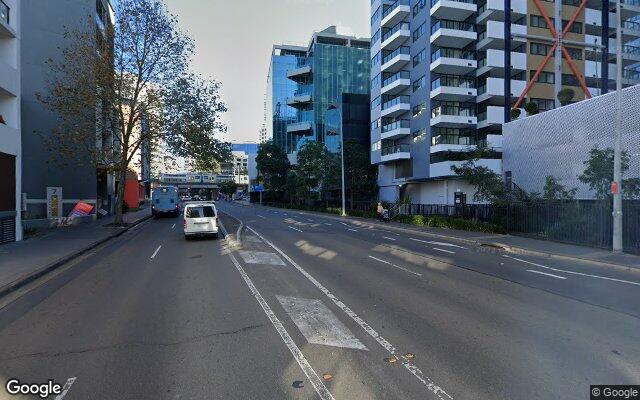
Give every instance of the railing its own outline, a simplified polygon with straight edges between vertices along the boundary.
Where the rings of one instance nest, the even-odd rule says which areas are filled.
[[[623,28],[629,29],[637,31],[640,31],[640,23],[633,21],[624,21],[622,25],[623,25]]]
[[[431,142],[432,146],[443,144],[462,145],[476,145],[477,143],[476,138],[472,136],[462,136],[454,134],[442,134],[433,136]]]
[[[477,68],[479,69],[487,65],[487,58],[485,57],[479,60],[478,60],[477,64]]]
[[[485,83],[477,87],[477,96],[479,96],[487,92],[487,84]]]
[[[468,117],[472,117],[476,116],[475,108],[456,105],[441,105],[436,107],[431,110],[432,118],[435,118],[441,115],[459,116]]]
[[[462,3],[472,4],[476,4],[476,0],[448,0]],[[441,1],[442,0],[431,0],[431,7],[435,6],[435,5]]]
[[[395,57],[402,54],[409,55],[410,55],[410,47],[406,46],[403,46],[399,48],[390,53],[382,59],[382,64],[384,64],[388,62]]]
[[[397,0],[389,6],[382,14],[382,19],[383,19],[396,9],[398,7],[402,5],[410,5],[410,1],[408,0]]]
[[[465,22],[450,20],[439,20],[431,26],[431,34],[435,33],[438,29],[448,29],[465,31],[474,32],[476,31],[475,24]]]
[[[0,0],[0,19],[5,21],[8,25],[9,24],[10,18],[10,8],[3,2],[5,1]]]
[[[622,0],[622,4],[626,4],[636,6],[640,6],[640,0]]]
[[[405,22],[401,22],[397,24],[382,36],[382,40],[383,42],[400,30],[410,30],[410,24]]]
[[[382,81],[382,83],[381,87],[384,87],[400,79],[410,79],[410,75],[409,71],[400,71]]]
[[[624,69],[623,72],[623,77],[628,79],[635,80],[640,80],[640,71],[627,69]]]
[[[461,77],[456,75],[442,75],[437,78],[431,82],[431,89],[434,90],[439,87],[446,87],[469,88],[474,88],[475,84],[474,79]]]
[[[392,146],[386,147],[381,149],[381,155],[383,156],[395,154],[399,153],[410,152],[410,145],[408,144],[401,144],[399,145]]]
[[[381,130],[382,132],[383,133],[391,131],[398,129],[405,128],[409,129],[410,127],[410,120],[399,120],[401,121],[396,121],[392,123],[383,126]]]
[[[382,110],[385,110],[396,105],[404,103],[409,104],[410,102],[410,97],[408,96],[399,96],[395,98],[382,104]]]
[[[431,54],[431,60],[432,62],[442,57],[451,58],[463,59],[470,60],[475,60],[475,52],[471,51],[464,51],[459,49],[451,48],[439,48]]]
[[[640,55],[640,47],[630,45],[627,45],[623,46],[623,52],[627,54],[638,55]]]
[[[298,85],[298,89],[294,92],[294,96],[300,96],[311,95],[313,91],[313,85],[311,84],[307,84],[303,85]]]

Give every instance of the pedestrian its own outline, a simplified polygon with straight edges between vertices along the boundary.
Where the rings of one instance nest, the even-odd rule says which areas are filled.
[[[384,210],[384,208],[381,202],[378,202],[377,209],[377,213],[378,221],[383,222]]]

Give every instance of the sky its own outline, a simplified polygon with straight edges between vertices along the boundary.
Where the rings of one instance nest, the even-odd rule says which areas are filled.
[[[229,109],[224,118],[228,128],[226,140],[247,141],[257,141],[259,130],[263,121],[263,105],[271,51],[274,44],[292,44],[307,45],[313,32],[321,30],[331,25],[336,25],[350,28],[359,37],[370,37],[369,16],[370,0],[164,0],[169,11],[178,17],[181,29],[185,30],[196,42],[196,53],[193,59],[193,71],[222,82],[222,96]]]

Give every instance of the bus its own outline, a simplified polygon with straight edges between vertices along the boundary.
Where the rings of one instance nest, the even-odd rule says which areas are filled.
[[[178,189],[172,186],[160,186],[153,189],[152,194],[152,216],[157,217],[164,215],[170,215],[174,217],[179,216],[181,212],[180,207],[180,201]]]

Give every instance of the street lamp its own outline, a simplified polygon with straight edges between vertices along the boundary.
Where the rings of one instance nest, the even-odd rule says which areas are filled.
[[[622,252],[623,248],[623,231],[622,226],[623,222],[622,215],[622,195],[621,146],[622,112],[622,35],[621,26],[622,22],[620,1],[616,1],[616,53],[617,57],[616,72],[616,120],[615,135],[614,158],[614,177],[612,185],[613,205],[613,227],[612,250],[615,252]],[[603,12],[608,12],[608,10],[603,10]]]
[[[342,211],[341,215],[344,217],[347,216],[346,211],[346,203],[345,180],[345,173],[344,150],[344,138],[342,126],[342,112],[339,107],[332,103],[327,110],[337,110],[339,117],[339,128],[341,156],[341,184],[342,206]]]

